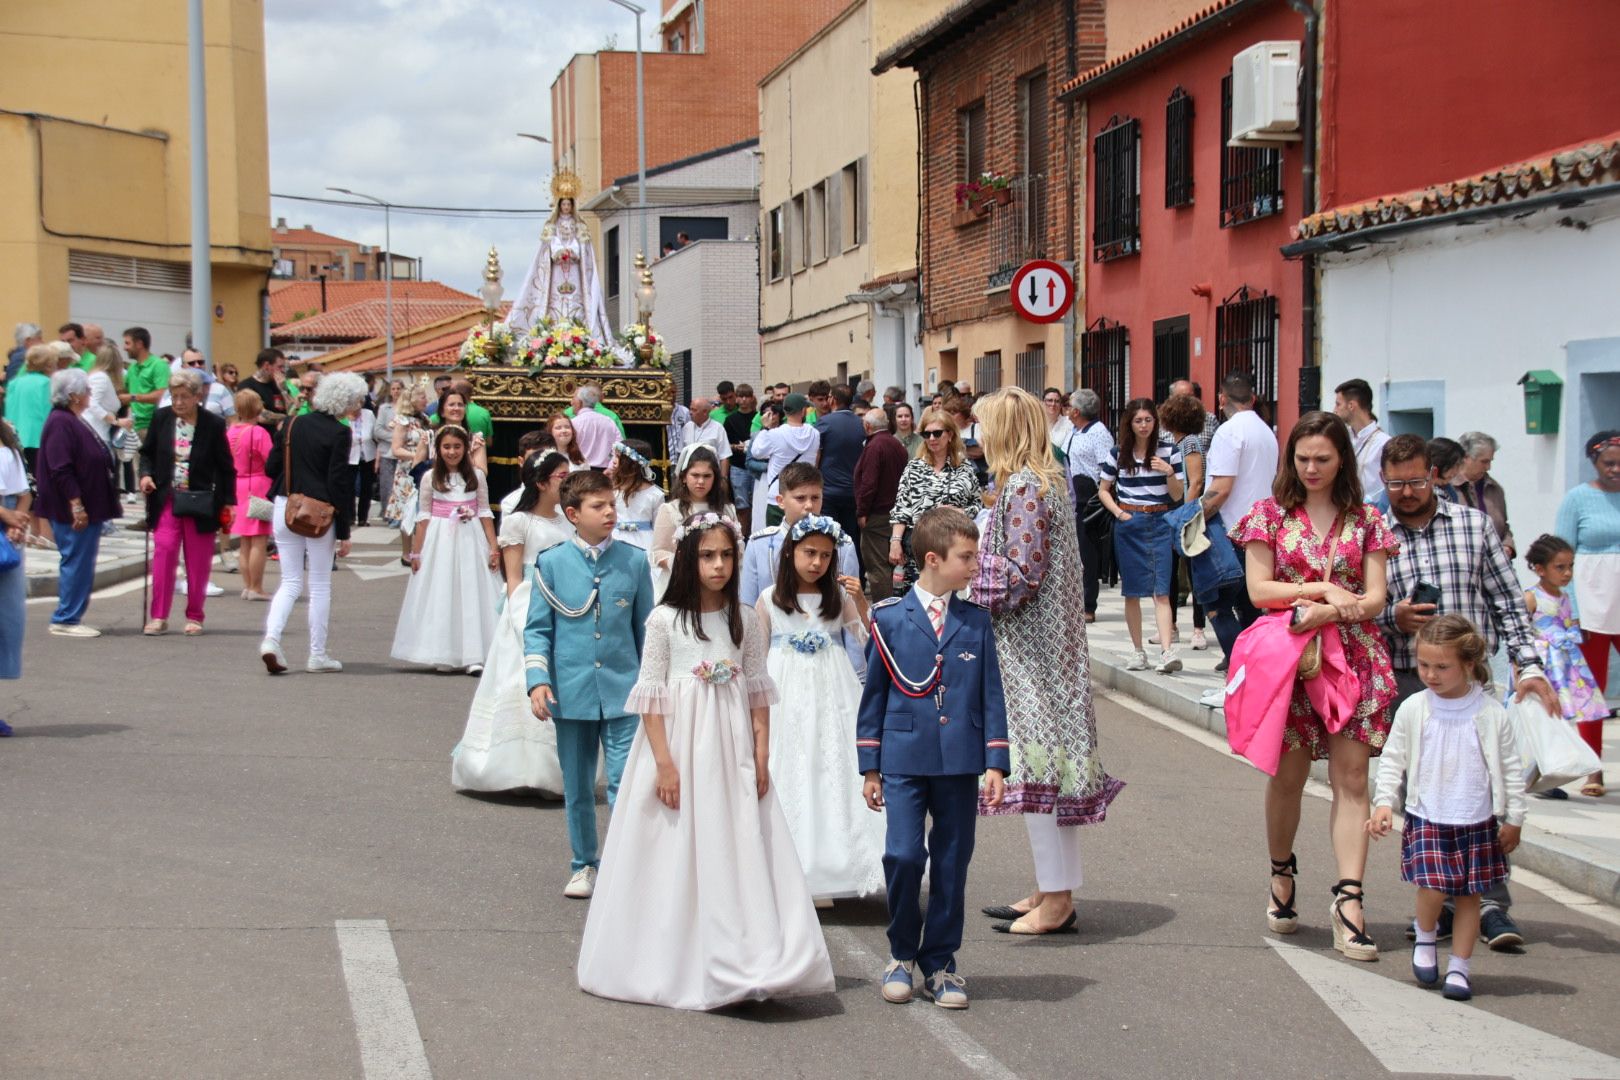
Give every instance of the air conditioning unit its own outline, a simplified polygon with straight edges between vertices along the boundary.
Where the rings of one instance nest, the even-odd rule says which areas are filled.
[[[1300,103],[1299,99],[1300,43],[1293,41],[1263,41],[1245,49],[1233,58],[1231,125],[1228,146],[1269,145],[1300,140]]]

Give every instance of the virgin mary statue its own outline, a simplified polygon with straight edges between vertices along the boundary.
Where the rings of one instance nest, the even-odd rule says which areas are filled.
[[[507,320],[515,330],[526,330],[541,320],[574,322],[586,328],[592,337],[613,345],[613,334],[607,315],[600,277],[595,262],[594,250],[584,223],[575,216],[575,204],[582,185],[579,176],[566,167],[555,172],[550,187],[554,209],[542,231],[539,248]]]

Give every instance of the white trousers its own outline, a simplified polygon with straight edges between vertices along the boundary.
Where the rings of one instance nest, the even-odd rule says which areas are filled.
[[[1055,814],[1027,813],[1022,815],[1028,831],[1035,869],[1037,888],[1042,892],[1069,892],[1080,887],[1083,883],[1079,827],[1058,827]]]
[[[275,499],[272,523],[279,559],[280,583],[272,599],[267,617],[266,636],[279,642],[296,602],[305,589],[307,559],[309,649],[311,657],[325,656],[330,605],[332,570],[336,544],[335,527],[329,528],[323,536],[311,539],[293,532],[285,524],[286,497],[279,496]]]

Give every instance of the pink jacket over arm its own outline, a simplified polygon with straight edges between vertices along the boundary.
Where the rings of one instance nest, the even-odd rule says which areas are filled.
[[[1265,615],[1239,636],[1233,650],[1224,706],[1230,748],[1270,776],[1277,773],[1298,664],[1308,642],[1316,635],[1322,640],[1322,674],[1304,684],[1309,701],[1331,734],[1339,731],[1350,721],[1362,693],[1359,679],[1348,666],[1337,625],[1313,633],[1297,634],[1290,632],[1290,612],[1286,611]]]

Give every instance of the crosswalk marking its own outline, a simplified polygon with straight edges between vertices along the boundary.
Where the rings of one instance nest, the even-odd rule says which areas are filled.
[[[391,932],[386,920],[337,920],[335,924],[343,971],[360,1049],[363,1074],[366,1080],[431,1080],[431,1070],[391,938]]]

